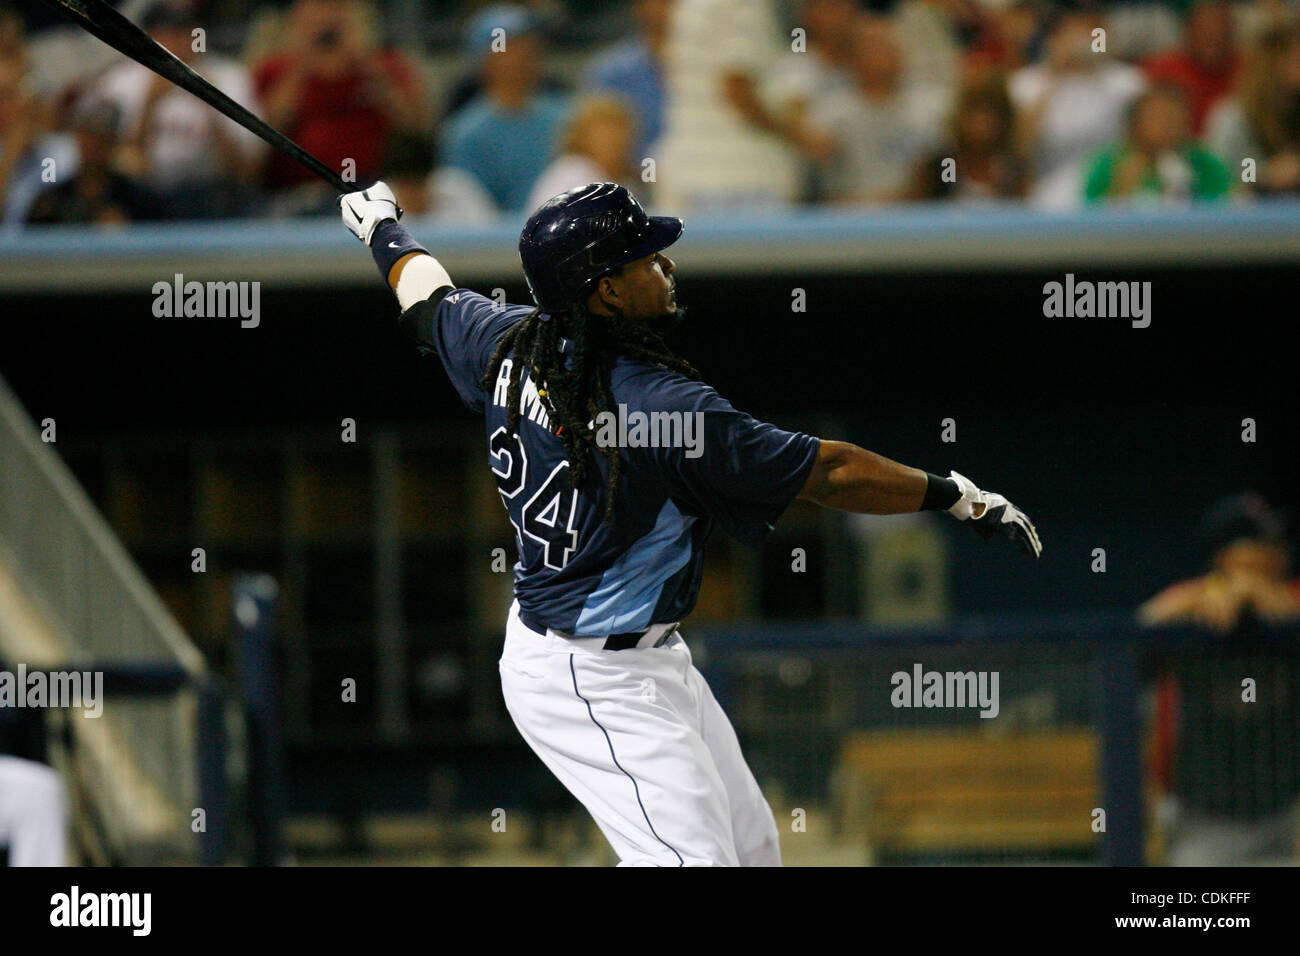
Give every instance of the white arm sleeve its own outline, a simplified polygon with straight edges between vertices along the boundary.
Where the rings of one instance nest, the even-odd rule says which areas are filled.
[[[439,288],[455,286],[450,276],[438,260],[430,255],[420,255],[408,261],[403,268],[395,290],[400,305],[403,312],[428,297]]]

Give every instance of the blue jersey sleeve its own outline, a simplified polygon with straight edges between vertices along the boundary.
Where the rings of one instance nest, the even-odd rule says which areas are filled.
[[[444,288],[404,312],[399,323],[423,353],[436,352],[463,403],[472,411],[482,412],[486,397],[479,384],[502,337],[509,328],[532,310],[524,305],[501,305],[494,300],[469,290]]]
[[[643,407],[646,411],[677,411],[694,416],[691,427],[697,436],[696,446],[650,449],[674,499],[695,513],[712,517],[727,532],[746,545],[759,546],[805,483],[818,453],[819,439],[806,434],[784,430],[739,411],[709,386],[674,375],[667,378],[661,387],[648,390]]]

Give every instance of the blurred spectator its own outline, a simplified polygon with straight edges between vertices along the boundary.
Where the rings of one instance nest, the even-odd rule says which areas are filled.
[[[1194,0],[1177,0],[1177,2],[1140,0],[1133,2],[1118,1],[1106,4],[1107,51],[1110,55],[1129,62],[1140,63],[1150,58],[1176,49],[1183,43],[1186,33],[1186,15]]]
[[[1300,698],[1288,690],[1296,685],[1294,650],[1255,639],[1254,622],[1284,623],[1300,621],[1300,581],[1287,581],[1288,561],[1281,520],[1258,495],[1246,493],[1217,504],[1206,517],[1206,538],[1212,556],[1208,574],[1167,587],[1139,609],[1139,620],[1146,625],[1189,623],[1230,637],[1187,653],[1173,653],[1159,669],[1150,758],[1166,834],[1168,864],[1197,866],[1295,862],[1298,797],[1300,793],[1300,762],[1288,739],[1300,723]],[[1248,675],[1258,682],[1258,697],[1244,701],[1242,679]],[[1225,781],[1253,781],[1252,785],[1224,785]]]
[[[25,218],[34,198],[52,179],[69,174],[76,161],[70,137],[48,133],[51,116],[50,106],[34,87],[30,75],[30,58],[27,50],[22,21],[15,11],[0,5],[0,222],[11,225],[20,224]]]
[[[582,85],[586,90],[618,94],[634,106],[640,135],[630,156],[637,159],[647,156],[662,131],[665,96],[662,73],[662,56],[674,0],[634,0],[632,6],[637,32],[610,49],[596,56],[587,64]]]
[[[442,122],[460,111],[483,92],[484,84],[479,46],[472,41],[475,21],[489,22],[489,30],[497,25],[510,34],[516,29],[519,14],[529,22],[529,27],[544,38],[558,19],[554,5],[543,0],[534,0],[529,4],[509,3],[498,3],[478,11],[467,23],[463,32],[463,59],[468,63],[468,71],[455,80],[445,98],[442,110]],[[541,63],[538,68],[536,91],[567,99],[571,92],[571,83],[550,71],[548,63]]]
[[[203,218],[247,214],[251,201],[251,186],[262,151],[261,140],[198,99],[142,65],[127,60],[111,68],[84,96],[110,104],[118,111],[122,170],[140,180],[158,197],[169,218]],[[142,24],[151,37],[241,105],[256,109],[249,76],[240,64],[216,54],[196,52],[197,41],[190,34],[195,22],[188,6],[162,2],[149,9]]]
[[[812,112],[812,121],[834,139],[834,151],[826,167],[827,198],[835,202],[886,202],[903,198],[911,186],[916,164],[937,142],[949,101],[948,91],[937,86],[906,84],[901,52],[890,20],[876,15],[859,14],[851,30],[852,44],[852,88],[830,94]]]
[[[25,68],[27,57],[24,22],[18,13],[6,4],[0,4],[0,61],[15,61]]]
[[[992,5],[985,9],[985,20],[979,34],[973,38],[966,51],[965,66],[968,71],[975,72],[992,69],[1009,74],[1027,65],[1034,59],[1037,45],[1041,42],[1044,25],[1043,4],[1038,0],[1008,0],[1008,2]]]
[[[114,167],[113,160],[119,141],[118,132],[120,125],[116,108],[107,101],[90,101],[80,106],[72,124],[78,159],[75,173],[39,195],[32,205],[26,221],[33,224],[76,224],[119,225],[130,221],[153,218],[157,215],[157,204],[145,189]]]
[[[1175,85],[1185,93],[1191,113],[1192,133],[1199,136],[1203,133],[1207,115],[1214,104],[1231,89],[1240,62],[1234,44],[1234,24],[1231,8],[1222,0],[1198,0],[1188,14],[1183,48],[1149,59],[1142,65],[1151,82]]]
[[[770,0],[675,0],[664,60],[668,96],[664,134],[657,149],[656,204],[672,210],[787,205],[797,197],[801,184],[797,153],[806,131],[793,108],[797,98],[784,86],[782,64],[795,54],[788,46]]]
[[[46,765],[0,754],[0,848],[6,849],[11,867],[56,867],[66,865],[66,840],[67,820],[66,797],[62,782],[57,773]]]
[[[47,763],[48,759],[44,717],[42,711],[24,708],[0,707],[0,861],[6,856],[10,867],[51,867],[67,865],[68,801],[62,779]],[[13,674],[8,664],[0,660],[0,670]]]
[[[473,177],[451,167],[436,167],[433,140],[425,134],[396,133],[390,138],[382,165],[381,177],[392,189],[399,204],[407,215],[424,216],[455,223],[481,223],[493,221],[498,215],[491,199]]]
[[[785,74],[784,82],[795,84],[804,98],[811,104],[818,102],[827,94],[849,86],[853,51],[853,26],[862,9],[855,0],[799,0],[794,23],[806,31],[806,53],[784,59]]]
[[[1234,629],[1249,615],[1272,623],[1300,618],[1300,581],[1287,582],[1288,556],[1281,520],[1260,496],[1248,492],[1219,503],[1206,518],[1206,536],[1212,556],[1208,574],[1170,586],[1141,606],[1138,618],[1146,625],[1180,622],[1196,624],[1223,634]]]
[[[543,47],[539,21],[523,6],[499,5],[485,9],[468,24],[465,42],[467,52],[478,61],[483,85],[481,93],[449,119],[445,135],[447,163],[477,178],[501,211],[522,212],[535,183],[547,164],[567,109],[565,98],[538,89]]]
[[[912,198],[926,200],[1006,200],[1023,198],[1028,186],[1026,164],[1016,151],[1014,141],[1014,114],[1003,75],[987,73],[970,77],[961,89],[950,123],[952,134],[951,142],[918,164]]]
[[[853,48],[853,26],[862,9],[855,0],[801,0],[796,11],[795,24],[806,31],[806,49],[802,54],[785,57],[776,69],[775,81],[787,92],[787,112],[791,138],[799,149],[800,181],[799,200],[807,202],[820,202],[826,198],[825,165],[835,150],[835,139],[813,122],[814,110],[828,98],[851,88],[851,64]]]
[[[628,157],[635,138],[636,126],[631,112],[621,99],[610,97],[593,96],[585,98],[579,102],[566,126],[560,145],[560,154],[536,182],[525,208],[531,212],[551,198],[574,187],[601,182],[617,182],[632,184],[637,178],[636,170],[629,165]]]
[[[1083,193],[1083,179],[1087,162],[1098,151],[1121,136],[1128,107],[1146,86],[1141,72],[1102,53],[1092,53],[1092,31],[1101,25],[1095,14],[1069,10],[1059,15],[1048,36],[1044,61],[1015,71],[1010,78],[1009,90],[1019,115],[1019,145],[1031,164],[1033,183],[1029,199],[1039,207],[1059,210],[1078,206]]]
[[[255,84],[267,121],[333,169],[354,173],[358,184],[376,180],[387,140],[394,130],[422,130],[428,127],[428,110],[417,70],[401,52],[378,49],[368,9],[354,0],[296,0],[283,20],[280,46],[254,70]],[[311,172],[277,151],[270,152],[264,172],[264,183],[272,191],[300,187],[319,195],[330,209],[335,199]]]
[[[1182,91],[1172,86],[1159,86],[1141,95],[1132,108],[1126,141],[1105,151],[1097,157],[1086,179],[1085,191],[1088,202],[1123,200],[1146,202],[1172,202],[1213,200],[1225,197],[1231,186],[1230,174],[1221,161],[1191,137],[1189,109]]]
[[[1211,112],[1207,125],[1207,141],[1216,153],[1226,160],[1234,175],[1239,175],[1244,158],[1255,160],[1255,189],[1262,194],[1295,194],[1300,192],[1300,26],[1267,30],[1253,46],[1234,95],[1225,99]]]
[[[26,57],[22,37],[22,25],[15,12],[0,8],[0,38],[4,38],[0,50],[0,198],[7,205],[11,187],[15,179],[31,173],[22,167],[29,166],[31,148],[36,137],[38,119],[35,96],[26,80]]]
[[[893,18],[897,38],[905,65],[905,81],[912,85],[937,85],[955,88],[963,49],[961,30],[968,20],[978,15],[978,8],[973,0],[901,0],[894,9]]]

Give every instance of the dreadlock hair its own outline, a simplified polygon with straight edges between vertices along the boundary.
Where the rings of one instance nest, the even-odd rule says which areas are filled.
[[[589,311],[583,302],[575,302],[568,312],[552,316],[536,308],[507,331],[500,342],[479,385],[487,392],[493,388],[503,361],[513,353],[506,403],[508,412],[507,433],[516,436],[521,415],[520,402],[522,375],[527,368],[546,408],[554,433],[560,438],[568,460],[571,486],[577,490],[585,477],[589,450],[595,450],[609,462],[608,491],[604,518],[606,525],[613,521],[617,485],[623,470],[617,446],[601,447],[590,425],[602,411],[615,412],[610,385],[610,358],[619,353],[657,364],[696,380],[701,376],[691,364],[675,355],[656,331],[627,319],[624,315],[602,316]],[[567,368],[562,350],[562,338],[573,340],[573,354]]]

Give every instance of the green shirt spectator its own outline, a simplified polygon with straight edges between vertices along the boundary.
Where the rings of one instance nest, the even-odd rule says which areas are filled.
[[[1198,201],[1216,200],[1225,196],[1231,188],[1231,175],[1228,169],[1213,153],[1198,144],[1192,143],[1152,159],[1124,144],[1106,150],[1096,157],[1086,178],[1085,195],[1089,203],[1116,198],[1158,198],[1165,199],[1188,198]]]
[[[1207,149],[1192,138],[1189,108],[1184,94],[1177,87],[1162,85],[1148,90],[1132,105],[1124,141],[1114,144],[1095,158],[1085,181],[1085,197],[1089,202],[1122,200],[1151,201],[1214,200],[1224,197],[1232,186],[1228,168]]]

